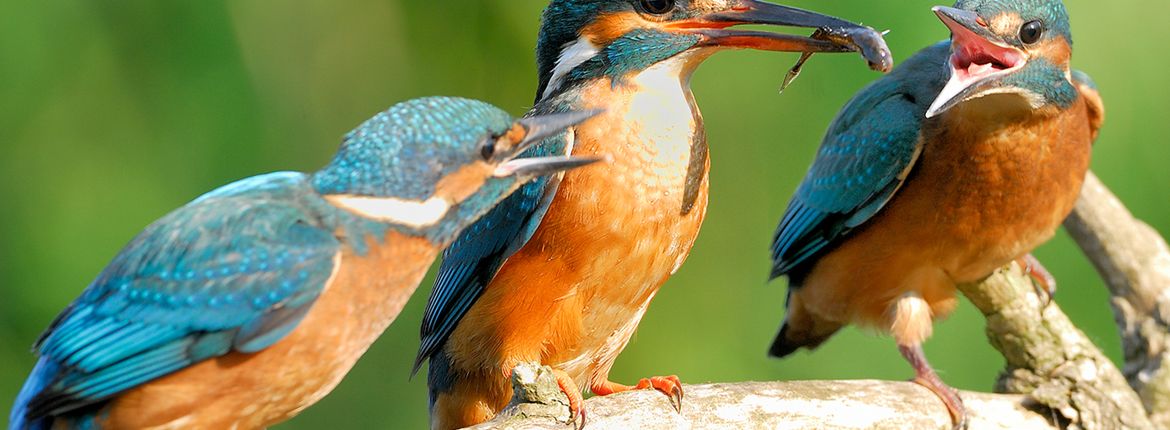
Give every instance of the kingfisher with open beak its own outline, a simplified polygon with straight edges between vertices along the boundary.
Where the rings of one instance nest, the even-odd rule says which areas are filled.
[[[891,73],[860,92],[845,106],[829,129],[815,161],[783,217],[773,241],[773,277],[789,276],[787,314],[770,352],[780,358],[802,348],[816,348],[846,324],[857,324],[891,334],[900,350],[916,371],[916,381],[935,392],[944,401],[957,425],[963,425],[966,415],[960,397],[942,382],[926,360],[921,345],[931,335],[933,320],[946,317],[956,307],[956,284],[979,281],[1014,260],[1022,260],[1037,280],[1046,301],[1056,283],[1029,253],[1052,236],[1073,207],[1089,166],[1090,151],[1105,114],[1098,92],[1088,76],[1070,69],[1072,41],[1067,11],[1060,0],[961,0],[953,7],[935,7],[934,12],[952,32],[951,40],[922,50]]]
[[[569,174],[532,182],[465,232],[446,253],[424,316],[417,365],[428,359],[432,428],[447,429],[469,426],[492,418],[511,400],[510,371],[520,362],[537,362],[553,367],[579,426],[584,424],[582,387],[598,395],[652,388],[667,394],[676,408],[681,408],[682,386],[675,376],[645,378],[632,386],[610,381],[607,375],[660,287],[682,265],[695,240],[707,208],[709,158],[703,120],[689,86],[692,73],[707,57],[722,50],[743,48],[798,52],[860,52],[874,70],[888,70],[892,61],[881,35],[872,29],[827,16],[755,0],[553,0],[544,13],[537,49],[540,82],[534,114],[604,108],[605,113],[535,147],[536,154],[613,154],[615,161],[583,174]],[[730,28],[744,23],[817,28],[816,38]]]
[[[184,428],[209,429],[260,429],[287,420],[328,394],[401,310],[442,248],[469,224],[530,179],[599,161],[597,157],[519,157],[534,144],[598,113],[590,111],[531,117],[518,121],[487,103],[465,99],[438,97],[406,101],[374,117],[348,135],[333,162],[317,173],[279,172],[246,179],[215,190],[154,222],[125,247],[82,294],[50,326],[35,346],[40,358],[16,401],[8,423],[12,430]]]

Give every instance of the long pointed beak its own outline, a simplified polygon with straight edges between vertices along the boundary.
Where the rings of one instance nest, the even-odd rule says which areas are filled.
[[[940,19],[952,31],[952,53],[949,59],[951,77],[926,114],[927,118],[935,117],[966,101],[991,93],[999,86],[999,78],[1023,68],[1027,64],[1028,56],[1024,51],[1010,45],[992,31],[978,13],[949,7],[938,6],[932,9]],[[1008,92],[1015,90],[1009,88]]]
[[[728,10],[691,19],[678,21],[667,25],[680,30],[694,32],[705,37],[700,43],[704,45],[732,48],[743,48],[773,51],[816,53],[823,52],[860,52],[874,70],[887,71],[892,67],[892,56],[881,34],[874,30],[842,19],[796,8],[755,0],[734,0],[738,3]],[[727,27],[751,24],[815,28],[822,37],[806,37],[757,31],[731,30]]]
[[[608,159],[608,156],[562,156],[515,158],[546,138],[554,136],[601,114],[604,110],[585,110],[528,117],[518,120],[513,128],[523,129],[524,135],[507,154],[500,154],[503,161],[496,168],[493,174],[497,177],[532,177],[557,173],[584,166]]]
[[[740,0],[739,4],[726,11],[709,14],[704,18],[708,21],[714,23],[724,23],[732,25],[749,24],[760,24],[810,28],[857,27],[858,25],[848,21],[814,12],[787,6],[755,0]]]
[[[514,159],[501,164],[494,170],[494,176],[499,177],[533,177],[553,174],[589,165],[597,162],[610,160],[610,156],[552,156],[550,157],[535,157]]]
[[[582,111],[574,111],[563,113],[535,116],[523,118],[515,123],[526,131],[524,136],[505,157],[512,158],[545,139],[558,134],[569,128],[582,123],[600,114],[604,110],[586,110]]]
[[[987,40],[1001,42],[1001,38],[990,30],[985,22],[978,13],[957,8],[942,6],[936,6],[931,9],[939,18],[953,33],[967,31]]]

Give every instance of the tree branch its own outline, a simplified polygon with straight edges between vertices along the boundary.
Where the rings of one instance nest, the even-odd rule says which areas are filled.
[[[637,429],[644,430],[690,428],[810,428],[831,430],[878,429],[952,429],[952,422],[946,408],[933,393],[922,387],[908,382],[866,381],[806,381],[802,382],[768,382],[724,383],[685,386],[686,397],[681,415],[671,407],[666,396],[653,390],[636,391],[586,400],[588,429]],[[550,370],[523,363],[513,373],[514,399],[512,405],[493,421],[472,428],[478,430],[513,429],[566,429],[568,417],[567,400],[559,391]],[[1028,407],[1024,396],[963,392],[962,396],[972,413],[970,429],[993,429],[1049,430],[1059,428],[1043,408]],[[536,393],[533,398],[521,397]]]
[[[1067,317],[1054,302],[1044,305],[1034,293],[1035,287],[1019,266],[1013,263],[1010,267],[995,274],[981,283],[960,285],[959,289],[987,318],[987,334],[991,344],[1006,358],[1007,366],[997,385],[997,391],[1023,394],[1054,411],[1072,428],[1097,429],[1144,429],[1153,428],[1136,393],[1130,388],[1119,370]]]
[[[1112,305],[1122,338],[1126,364],[1124,372],[1132,388],[1138,392],[1151,419],[1160,428],[1170,428],[1170,325],[1170,250],[1166,242],[1153,228],[1135,218],[1095,175],[1090,173],[1083,188],[1081,199],[1065,225],[1072,236],[1078,242],[1106,282],[1113,296]]]

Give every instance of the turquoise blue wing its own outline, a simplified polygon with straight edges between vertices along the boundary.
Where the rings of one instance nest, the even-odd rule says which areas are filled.
[[[1095,91],[1099,90],[1098,86],[1095,81],[1086,72],[1079,70],[1072,70],[1071,75],[1074,83],[1078,86],[1082,86],[1089,89]]]
[[[1085,72],[1078,70],[1073,70],[1072,75],[1073,81],[1077,88],[1088,109],[1088,113],[1093,140],[1095,141],[1102,126],[1105,120],[1105,109],[1102,97],[1095,81]]]
[[[272,174],[233,184],[171,213],[148,227],[118,254],[90,286],[52,324],[35,346],[42,359],[26,385],[26,405],[20,405],[29,417],[58,415],[107,399],[119,393],[201,361],[235,351],[248,353],[264,349],[288,334],[306,314],[332,274],[341,244],[297,196],[305,192],[303,174]]]
[[[559,181],[553,177],[541,177],[523,186],[462,233],[445,252],[433,289],[425,309],[420,334],[421,342],[413,370],[417,372],[423,362],[439,351],[461,319],[476,301],[507,258],[527,243],[539,226],[556,192]],[[562,155],[566,152],[567,142],[564,134],[545,140],[527,151],[522,157],[537,156]],[[564,108],[550,109],[539,106],[529,113],[540,115],[568,111]]]
[[[789,205],[775,233],[772,248],[772,278],[789,274],[812,262],[838,240],[873,217],[892,198],[911,170],[921,147],[919,136],[926,112],[949,76],[945,67],[949,46],[938,44],[922,51],[889,75],[875,82],[855,96],[845,107],[831,125],[813,164]]]

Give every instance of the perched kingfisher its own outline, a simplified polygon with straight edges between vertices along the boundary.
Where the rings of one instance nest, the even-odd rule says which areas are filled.
[[[901,352],[916,370],[916,381],[932,390],[945,402],[957,424],[965,423],[962,400],[936,376],[920,347],[931,334],[933,320],[947,316],[956,307],[956,284],[979,281],[1014,259],[1025,259],[1048,288],[1055,286],[1029,252],[1050,237],[1072,209],[1088,168],[1091,146],[1103,121],[1103,105],[1095,86],[1086,75],[1069,70],[1072,44],[1068,13],[1060,0],[959,0],[954,8],[937,6],[934,11],[952,33],[951,40],[928,47],[855,96],[834,120],[811,168],[781,220],[773,241],[773,277],[788,275],[790,286],[785,320],[769,352],[781,358],[803,347],[814,349],[846,324],[856,324],[892,334]]]
[[[428,358],[432,428],[443,429],[465,427],[490,419],[508,403],[512,394],[507,378],[519,362],[538,362],[554,368],[579,426],[584,424],[581,386],[600,396],[633,389],[656,388],[681,406],[682,389],[677,376],[646,378],[633,387],[609,381],[608,374],[659,288],[687,257],[706,211],[709,159],[702,119],[689,85],[692,72],[714,52],[734,48],[810,52],[860,51],[873,68],[887,70],[892,61],[881,35],[872,29],[814,13],[753,0],[553,0],[544,12],[537,49],[540,80],[535,114],[601,108],[607,112],[541,144],[532,150],[539,154],[613,154],[616,161],[587,171],[538,180],[522,188],[463,234],[447,252],[424,315],[416,369]],[[815,38],[728,29],[738,24],[768,24],[818,28]]]
[[[508,114],[484,102],[453,98],[424,98],[398,104],[349,132],[332,163],[316,173],[279,172],[245,179],[210,192],[150,225],[126,246],[76,301],[58,316],[34,347],[41,356],[15,403],[9,422],[11,429],[83,428],[263,428],[290,418],[328,394],[400,311],[441,249],[463,229],[531,178],[595,162],[597,157],[516,158],[535,143],[597,113],[577,112],[513,120]]]

